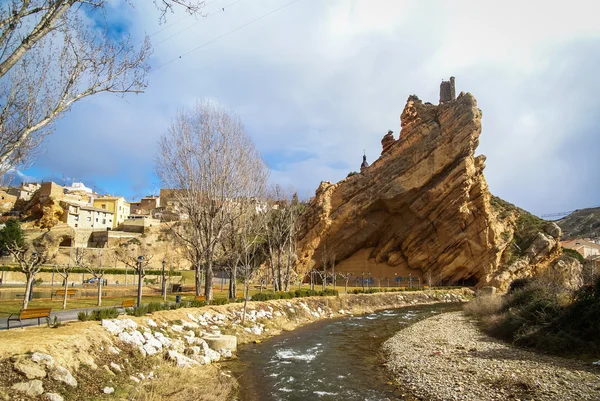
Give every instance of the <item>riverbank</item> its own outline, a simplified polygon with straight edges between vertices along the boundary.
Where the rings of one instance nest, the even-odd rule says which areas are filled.
[[[407,328],[385,342],[383,348],[389,369],[395,378],[396,384],[414,396],[433,401],[444,400],[525,400],[547,401],[562,400],[600,400],[600,368],[584,362],[538,354],[503,343],[482,333],[473,321],[461,312],[455,312],[429,318]]]
[[[14,394],[13,386],[20,381],[24,387],[34,381],[37,389],[51,389],[66,400],[77,399],[83,394],[93,397],[102,397],[105,388],[113,389],[123,398],[162,400],[172,399],[175,395],[191,399],[230,400],[236,395],[236,380],[209,364],[208,355],[218,361],[213,350],[203,350],[202,339],[217,333],[236,336],[238,344],[261,340],[314,321],[352,314],[370,313],[377,310],[422,304],[466,301],[472,292],[468,290],[435,291],[342,295],[335,297],[312,297],[249,303],[245,323],[241,325],[242,303],[156,312],[150,316],[136,318],[122,317],[114,320],[119,326],[117,330],[109,324],[102,325],[97,322],[71,323],[55,329],[41,327],[0,332],[0,394]],[[40,377],[34,380],[26,380],[18,370],[17,362],[36,352],[52,356],[55,365],[68,369],[78,383],[75,388],[60,384],[51,378],[51,369],[40,373]],[[218,388],[218,393],[210,396],[185,377],[202,378],[203,389]],[[172,365],[181,365],[176,370]]]

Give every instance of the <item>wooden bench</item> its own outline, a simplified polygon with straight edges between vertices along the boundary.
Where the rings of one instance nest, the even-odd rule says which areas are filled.
[[[133,300],[123,300],[121,304],[114,307],[116,309],[122,309],[124,314],[126,308],[130,308],[134,307],[135,303],[135,301]]]
[[[52,292],[51,297],[51,299],[52,301],[54,296],[60,297],[64,297],[66,291],[66,295],[72,297],[76,295],[77,290],[75,289],[59,289]]]
[[[7,322],[7,329],[10,329],[10,321],[19,321],[22,328],[22,320],[27,319],[33,319],[38,318],[38,325],[42,324],[40,318],[45,318],[49,323],[50,318],[51,308],[30,308],[28,309],[21,309],[18,314],[12,314],[8,317]]]
[[[195,296],[195,301],[206,301],[206,297],[203,295],[201,296]]]

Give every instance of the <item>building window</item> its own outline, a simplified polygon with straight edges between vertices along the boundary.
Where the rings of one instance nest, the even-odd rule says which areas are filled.
[[[102,224],[106,224],[106,219],[103,219]]]
[[[79,216],[74,216],[74,221],[79,221]]]
[[[98,220],[100,219],[96,218],[96,222],[100,221]]]
[[[101,207],[102,209],[106,209],[106,204],[102,204]]]
[[[91,222],[91,217],[88,216],[87,218],[87,222]]]

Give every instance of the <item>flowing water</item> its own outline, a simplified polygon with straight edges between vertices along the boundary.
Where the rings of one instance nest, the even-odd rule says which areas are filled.
[[[240,401],[293,400],[393,400],[402,399],[402,393],[394,387],[385,383],[389,380],[380,353],[381,344],[396,333],[414,322],[440,313],[458,310],[462,307],[456,304],[435,304],[437,305],[414,306],[383,311],[375,313],[316,322],[269,339],[259,344],[250,344],[240,348],[237,359],[229,365],[240,385]]]

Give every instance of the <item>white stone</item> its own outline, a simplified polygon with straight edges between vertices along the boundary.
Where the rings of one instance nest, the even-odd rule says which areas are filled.
[[[49,368],[53,367],[54,365],[54,358],[50,355],[38,352],[34,352],[31,356],[31,360],[37,363],[42,364]]]
[[[165,336],[164,335],[164,334],[160,332],[156,332],[155,331],[154,336],[163,346],[167,346],[170,345],[171,341],[171,339]]]
[[[103,393],[106,394],[111,394],[115,392],[113,391],[115,391],[113,387],[104,387],[103,389]]]
[[[118,372],[122,372],[122,367],[114,362],[110,362],[110,366],[113,371]]]
[[[138,378],[134,376],[130,376],[129,379],[137,383],[140,383],[140,379],[138,379]]]
[[[346,313],[343,309],[341,309],[337,312],[340,314],[342,314],[342,315]]]
[[[22,382],[14,384],[11,388],[16,391],[23,393],[29,396],[37,396],[42,394],[44,390],[43,389],[43,383],[39,380],[32,380],[27,382]]]
[[[123,328],[119,325],[117,324],[115,320],[111,320],[103,319],[101,323],[103,327],[105,327],[107,331],[114,335],[117,335],[123,331]]]
[[[175,332],[182,333],[183,331],[183,326],[179,325],[172,325],[171,328],[171,330]]]
[[[143,335],[137,330],[135,330],[130,333],[125,331],[119,334],[119,338],[122,342],[138,346],[142,346],[145,342],[145,339]]]
[[[143,353],[144,353],[148,355],[153,355],[159,352],[162,347],[160,348],[155,347],[151,344],[149,343],[147,343],[142,346]]]
[[[275,311],[274,314],[276,317],[280,317],[284,315],[279,311]]]
[[[69,370],[61,366],[57,366],[52,372],[51,370],[50,376],[53,380],[60,381],[72,387],[77,387],[77,380],[74,378]]]
[[[182,324],[183,328],[188,329],[196,329],[200,327],[198,323],[185,321]]]
[[[187,315],[192,321],[197,323],[198,321],[198,320],[195,316],[190,313],[187,314]]]
[[[146,323],[149,327],[153,327],[156,328],[157,326],[156,322],[155,321],[151,319],[147,319],[146,322]]]
[[[218,351],[223,358],[230,358],[232,357],[232,353],[231,350],[227,349],[219,349]]]
[[[63,401],[64,399],[60,394],[54,393],[47,393],[43,395],[42,398],[47,401]]]
[[[168,358],[175,362],[178,368],[188,368],[194,365],[200,364],[196,361],[181,354],[176,351],[172,350],[168,351]]]
[[[120,350],[116,347],[112,346],[111,345],[108,349],[110,353],[115,354],[113,355],[118,355],[120,354]]]

